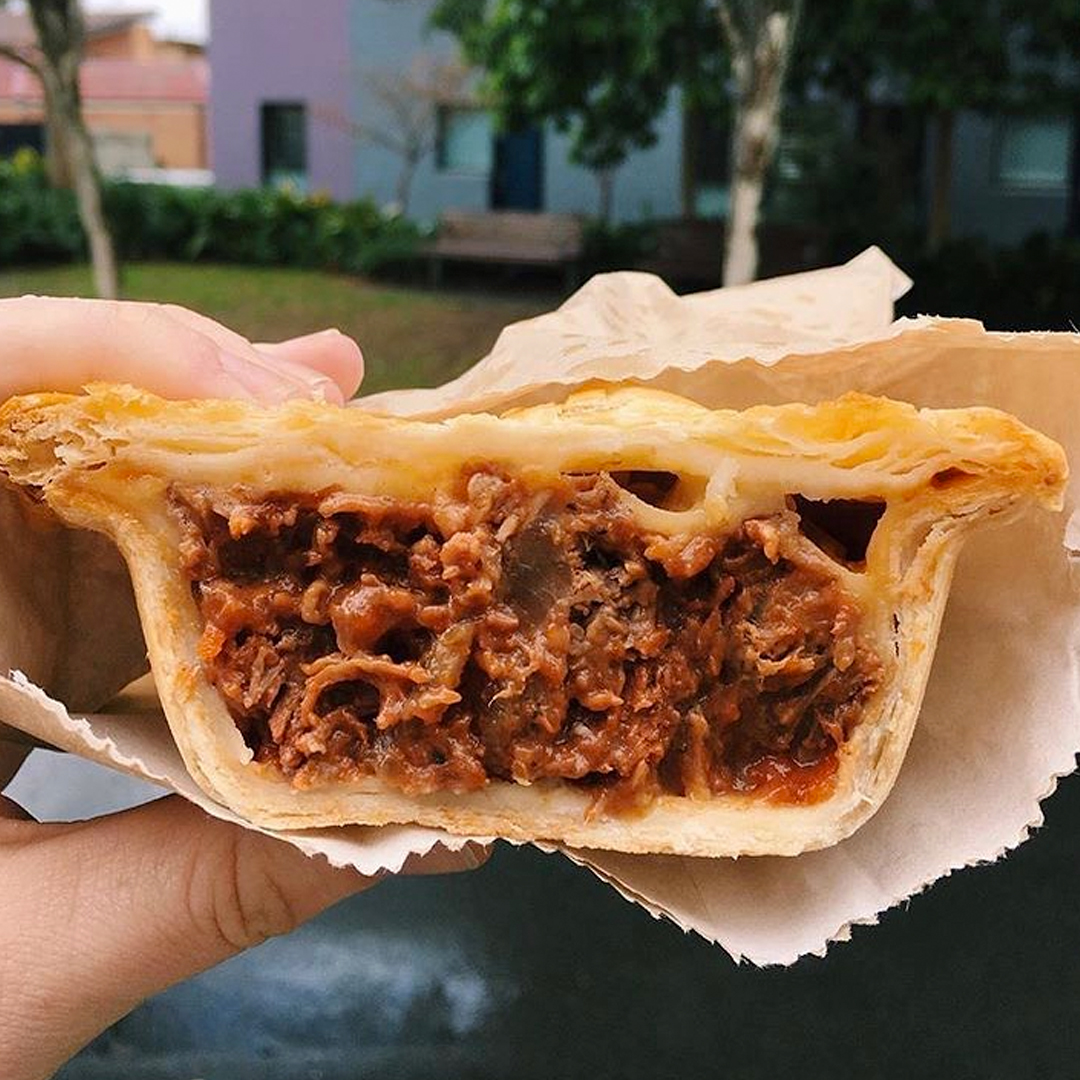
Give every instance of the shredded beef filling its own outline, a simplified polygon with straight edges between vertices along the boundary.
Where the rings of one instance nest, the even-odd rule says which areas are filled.
[[[204,622],[201,661],[258,761],[275,766],[300,787],[373,775],[408,793],[478,790],[491,780],[527,783],[555,777],[594,792],[594,808],[617,813],[640,809],[659,793],[699,797],[747,790],[783,802],[815,801],[831,791],[838,754],[880,678],[880,662],[859,635],[859,614],[851,598],[807,551],[795,510],[747,521],[725,536],[666,537],[645,531],[625,508],[625,492],[609,474],[568,475],[539,489],[489,466],[463,473],[457,492],[425,504],[337,493],[252,499],[243,492],[174,487],[170,499],[182,531],[181,558]]]

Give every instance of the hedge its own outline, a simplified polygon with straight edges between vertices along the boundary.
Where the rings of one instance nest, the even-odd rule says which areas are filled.
[[[69,260],[83,255],[85,243],[72,192],[53,190],[47,185],[40,159],[31,151],[19,151],[11,160],[0,160],[0,264]]]
[[[188,262],[197,260],[331,269],[365,274],[405,263],[416,253],[424,234],[412,221],[383,213],[370,198],[339,204],[322,197],[269,189],[222,191],[108,181],[105,187],[105,206],[122,260],[150,259]],[[969,316],[998,329],[1069,329],[1080,325],[1080,240],[1039,235],[1014,248],[1001,248],[979,240],[954,240],[932,257],[918,252],[913,243],[896,240],[891,255],[915,279],[915,288],[899,303],[898,312]],[[0,160],[0,265],[85,259],[85,243],[72,193],[50,189],[39,156],[22,150],[9,160]],[[606,226],[593,222],[586,232],[585,262],[590,272],[647,261],[655,241],[650,224]],[[833,259],[848,258],[861,244],[831,232]]]
[[[1016,247],[1001,248],[980,240],[955,240],[945,245],[935,256],[916,256],[907,260],[897,259],[914,280],[914,288],[898,303],[898,314],[928,314],[977,318],[992,330],[1074,330],[1080,326],[1080,240],[1038,233]]]
[[[324,268],[364,274],[414,255],[422,236],[415,223],[383,213],[370,198],[337,204],[324,197],[301,195],[288,190],[262,189],[232,191],[110,181],[104,185],[104,204],[121,260],[211,261]],[[0,262],[9,264],[85,258],[85,243],[72,193],[50,189],[39,157],[22,150],[9,160],[0,160]]]

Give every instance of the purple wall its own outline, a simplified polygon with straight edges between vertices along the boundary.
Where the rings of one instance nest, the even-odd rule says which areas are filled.
[[[308,109],[308,166],[310,191],[326,190],[339,200],[355,197],[355,147],[352,137],[339,127],[318,118],[321,111],[347,117],[351,112],[351,74],[349,0],[234,0],[211,0],[209,53],[212,76],[210,107],[211,164],[220,187],[257,186],[261,180],[259,110],[263,101],[303,101]]]

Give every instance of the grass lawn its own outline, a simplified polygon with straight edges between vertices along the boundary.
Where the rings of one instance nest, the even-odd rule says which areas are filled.
[[[557,296],[491,297],[478,292],[432,292],[413,288],[388,286],[317,271],[204,264],[138,263],[124,267],[122,285],[125,298],[176,303],[200,311],[255,340],[277,340],[332,326],[354,337],[363,347],[367,366],[366,393],[402,386],[432,386],[460,373],[488,351],[503,325],[548,310],[558,302]],[[33,293],[47,295],[91,295],[90,270],[82,266],[0,269],[0,297]]]

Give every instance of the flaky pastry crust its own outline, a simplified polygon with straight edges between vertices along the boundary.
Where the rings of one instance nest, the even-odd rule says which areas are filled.
[[[828,403],[714,412],[672,395],[639,388],[583,390],[561,403],[495,415],[469,414],[438,422],[407,421],[312,403],[293,403],[270,410],[238,402],[168,402],[127,387],[94,386],[84,395],[42,394],[13,399],[0,408],[0,473],[43,500],[67,525],[104,532],[118,544],[131,572],[154,675],[171,730],[190,773],[206,792],[252,822],[275,829],[347,824],[415,823],[469,835],[556,841],[578,847],[696,855],[793,854],[834,844],[857,829],[881,805],[897,777],[919,713],[960,542],[981,521],[1007,518],[1032,504],[1059,509],[1067,472],[1062,448],[1005,413],[983,408],[932,411],[853,393]],[[841,753],[834,794],[809,805],[779,804],[745,793],[703,799],[663,795],[639,816],[589,816],[587,795],[560,782],[492,783],[479,792],[407,796],[373,779],[298,789],[270,768],[257,766],[216,690],[208,683],[196,653],[202,622],[179,564],[177,523],[167,510],[167,489],[175,482],[225,488],[242,485],[257,495],[335,490],[397,498],[425,498],[449,484],[469,462],[492,462],[537,480],[567,472],[661,470],[677,474],[694,497],[672,509],[649,505],[626,492],[627,506],[649,531],[673,535],[734,527],[747,518],[776,512],[796,492],[812,500],[875,499],[886,504],[866,552],[865,568],[830,566],[862,608],[867,633],[886,664],[883,684]]]

